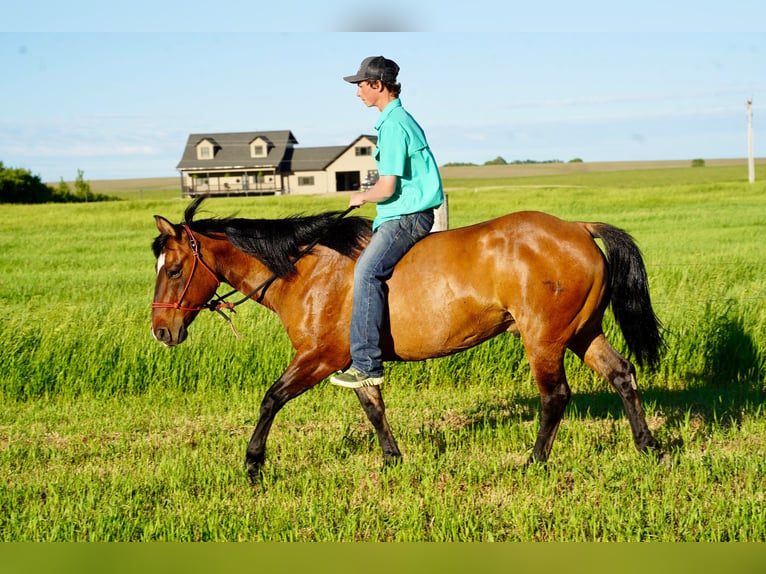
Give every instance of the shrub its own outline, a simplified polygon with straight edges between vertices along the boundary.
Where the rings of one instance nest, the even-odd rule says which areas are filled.
[[[18,168],[5,168],[2,162],[0,162],[0,203],[22,203],[27,204],[102,201],[108,201],[116,198],[101,194],[94,194],[90,189],[89,183],[84,180],[82,170],[78,170],[78,175],[74,184],[75,192],[71,191],[67,183],[62,179],[56,189],[42,182],[38,175],[32,175],[30,171]]]
[[[52,194],[52,190],[42,182],[39,176],[33,175],[27,170],[16,168],[6,168],[0,161],[0,203],[42,203],[50,200]]]

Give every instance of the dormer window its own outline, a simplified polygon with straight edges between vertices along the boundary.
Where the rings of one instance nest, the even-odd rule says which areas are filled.
[[[215,149],[216,143],[209,139],[204,139],[197,144],[197,160],[206,160],[213,159],[215,153]]]
[[[266,158],[268,155],[269,147],[268,143],[264,138],[259,137],[251,142],[250,147],[250,154],[252,158]]]

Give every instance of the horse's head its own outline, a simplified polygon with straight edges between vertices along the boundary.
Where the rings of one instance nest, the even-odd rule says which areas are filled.
[[[202,248],[197,237],[187,224],[174,225],[163,217],[155,216],[155,220],[161,235],[155,239],[153,246],[157,258],[155,291],[152,306],[152,333],[155,339],[168,346],[174,346],[183,342],[187,335],[187,328],[194,319],[200,310],[207,308],[208,301],[213,297],[220,282],[215,272],[203,258]]]

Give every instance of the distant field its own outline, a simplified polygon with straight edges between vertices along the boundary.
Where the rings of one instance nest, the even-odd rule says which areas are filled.
[[[440,171],[444,179],[483,178],[507,178],[606,172],[641,170],[653,170],[675,168],[691,168],[691,160],[671,160],[669,161],[640,161],[568,163],[476,166],[442,167]],[[747,159],[717,159],[719,160],[705,160],[706,167],[742,166],[747,174]],[[756,165],[766,165],[766,158],[756,159]]]
[[[91,190],[95,193],[100,193],[119,196],[125,199],[137,199],[144,193],[151,194],[152,198],[161,195],[168,198],[173,196],[181,198],[181,182],[180,177],[152,178],[128,179],[102,180],[89,180]]]
[[[512,165],[443,167],[439,169],[446,184],[453,180],[526,178],[546,176],[575,176],[583,174],[608,173],[622,171],[636,171],[687,168],[691,167],[691,160],[674,160],[670,161],[654,161],[596,162]],[[181,182],[179,177],[102,180],[89,180],[93,192],[114,195],[128,199],[134,199],[144,193],[151,194],[152,198],[160,196],[164,198],[181,197]],[[719,159],[706,161],[706,167],[719,167],[742,168],[742,177],[747,178],[747,159]],[[758,167],[766,166],[766,158],[760,158],[755,160]],[[705,168],[696,168],[703,173]]]

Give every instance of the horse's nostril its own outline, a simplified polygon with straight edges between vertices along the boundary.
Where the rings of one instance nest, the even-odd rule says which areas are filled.
[[[152,334],[155,340],[169,347],[176,346],[185,340],[187,336],[187,332],[186,327],[182,325],[179,330],[175,335],[172,329],[168,327],[158,327],[152,329]]]
[[[158,341],[163,343],[168,344],[170,338],[170,334],[168,329],[164,328],[158,328],[152,332]]]

